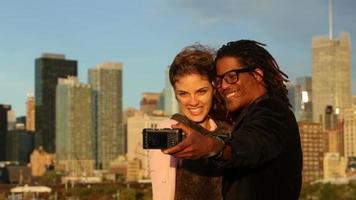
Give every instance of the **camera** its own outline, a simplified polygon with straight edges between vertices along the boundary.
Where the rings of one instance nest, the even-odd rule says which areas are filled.
[[[170,128],[158,129],[146,128],[142,130],[143,138],[143,149],[162,149],[174,146],[183,140],[183,133],[181,129],[168,129]]]

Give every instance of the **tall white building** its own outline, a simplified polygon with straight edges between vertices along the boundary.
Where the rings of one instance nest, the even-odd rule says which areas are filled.
[[[341,114],[346,108],[350,108],[352,104],[351,79],[351,41],[348,33],[341,33],[338,38],[324,37],[319,36],[312,39],[312,63],[313,67],[312,72],[312,79],[313,83],[312,86],[313,96],[312,100],[313,104],[313,120],[317,122],[324,120],[324,114],[325,108],[329,105],[336,109],[339,109]]]
[[[171,85],[169,78],[169,66],[165,71],[165,80],[164,99],[164,110],[166,115],[169,116],[179,112],[179,108],[177,100],[176,100],[173,88]]]
[[[7,113],[7,130],[12,131],[10,130],[15,130],[16,128],[16,115],[14,110],[9,110]]]
[[[98,169],[108,169],[110,166],[110,162],[112,161],[120,155],[124,154],[125,150],[122,114],[122,63],[109,63],[101,63],[95,67],[97,68],[89,69],[88,73],[89,81],[93,88],[93,97],[94,105],[93,103],[94,133],[95,133],[94,137],[96,142],[94,147],[96,160]]]
[[[76,77],[71,76],[66,79],[59,78],[56,88],[56,135],[56,168],[65,172],[69,175],[74,175],[78,176],[87,175],[92,175],[94,167],[93,138],[92,97],[92,90],[91,85],[79,83]]]
[[[141,163],[142,168],[141,169],[140,178],[148,178],[148,151],[145,149],[143,149],[142,142],[142,129],[145,128],[157,128],[158,123],[165,119],[167,119],[167,117],[159,116],[151,116],[138,112],[133,116],[128,118],[127,125],[127,132],[128,146],[127,157],[129,161],[134,161],[132,160],[138,159]]]

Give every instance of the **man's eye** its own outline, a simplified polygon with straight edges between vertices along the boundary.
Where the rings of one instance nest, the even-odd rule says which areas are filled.
[[[230,79],[235,79],[237,75],[238,74],[232,73],[231,74],[227,74],[226,77],[226,78],[232,80]]]

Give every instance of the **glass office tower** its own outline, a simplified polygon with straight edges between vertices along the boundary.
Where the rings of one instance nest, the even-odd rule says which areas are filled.
[[[56,54],[42,54],[42,57],[35,59],[35,111],[36,147],[41,146],[49,153],[55,153],[55,111],[56,99],[55,97],[58,78],[65,78],[68,76],[77,76],[77,60],[66,60],[64,55]]]

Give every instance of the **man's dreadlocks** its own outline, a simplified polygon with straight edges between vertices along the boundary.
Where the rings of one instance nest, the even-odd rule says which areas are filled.
[[[223,46],[218,50],[216,55],[214,67],[216,68],[216,61],[224,57],[235,57],[241,64],[251,66],[262,69],[264,75],[263,80],[266,86],[267,92],[270,97],[274,97],[279,99],[283,102],[290,106],[289,100],[287,96],[288,92],[286,88],[285,82],[289,82],[288,77],[285,73],[280,70],[279,66],[273,57],[263,46],[267,46],[265,44],[252,40],[240,40],[238,41],[230,42]],[[216,69],[212,71],[216,72]]]

